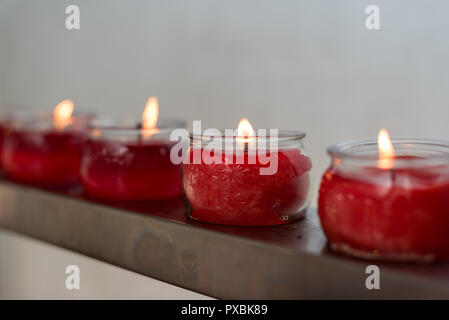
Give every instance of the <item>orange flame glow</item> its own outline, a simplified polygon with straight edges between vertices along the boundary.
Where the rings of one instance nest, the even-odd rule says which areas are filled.
[[[239,123],[237,131],[238,132],[238,136],[241,137],[248,139],[250,137],[255,135],[255,132],[251,124],[246,118],[242,118]]]
[[[379,168],[386,169],[391,169],[394,165],[394,158],[395,154],[393,145],[390,138],[388,131],[386,129],[382,129],[379,131],[378,140],[379,157],[378,164]]]
[[[62,101],[55,107],[53,114],[53,120],[54,124],[58,129],[62,129],[68,125],[72,122],[72,115],[74,107],[73,101],[67,99]]]
[[[246,118],[242,118],[239,123],[237,130],[237,133],[238,137],[236,138],[238,146],[241,148],[248,148],[249,144],[250,143],[252,147],[254,143],[252,136],[253,138],[255,135],[255,131],[252,126],[250,122]]]
[[[146,139],[147,138],[160,131],[156,128],[156,126],[158,118],[159,109],[158,102],[157,98],[155,96],[151,96],[147,101],[144,111],[142,115],[142,133]]]

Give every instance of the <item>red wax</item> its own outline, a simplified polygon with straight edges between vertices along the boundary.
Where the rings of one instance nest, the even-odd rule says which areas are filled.
[[[378,169],[366,169],[356,174],[344,174],[331,167],[324,175],[322,180],[319,197],[319,214],[323,228],[334,249],[358,256],[391,260],[428,261],[449,258],[449,169],[445,167],[440,167],[417,169],[396,169],[392,170]]]
[[[138,142],[127,142],[100,140],[93,140],[87,142],[82,162],[81,175],[83,185],[88,195],[98,199],[122,201],[142,201],[166,199],[182,195],[182,187],[180,165],[173,164],[170,159],[170,152],[172,145],[167,142],[148,141]]]
[[[25,183],[46,187],[63,187],[68,186],[77,182],[79,177],[80,162],[82,149],[85,141],[85,134],[75,131],[65,131],[49,130],[45,131],[33,130],[13,130],[7,136],[4,141],[2,152],[2,163],[8,177],[14,180]]]
[[[243,164],[237,164],[234,156],[221,153],[217,156],[222,158],[222,164],[207,164],[202,161],[200,164],[183,164],[184,188],[191,207],[190,216],[194,219],[210,223],[234,225],[272,225],[288,223],[298,218],[302,210],[308,205],[309,183],[309,172],[311,168],[311,160],[296,149],[279,150],[275,155],[278,161],[278,171],[272,175],[260,175],[259,168],[268,166],[260,163],[258,158],[249,160],[253,155],[245,154],[245,160]],[[192,152],[192,148],[188,155],[192,159],[192,153],[202,151],[198,149]]]

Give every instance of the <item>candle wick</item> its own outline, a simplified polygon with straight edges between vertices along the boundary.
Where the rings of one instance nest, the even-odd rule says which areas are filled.
[[[392,183],[393,186],[395,184],[396,176],[396,171],[395,169],[391,169],[390,171],[390,175]]]
[[[143,126],[142,123],[138,123],[136,126],[138,131],[138,142],[142,142],[143,140],[142,130]]]

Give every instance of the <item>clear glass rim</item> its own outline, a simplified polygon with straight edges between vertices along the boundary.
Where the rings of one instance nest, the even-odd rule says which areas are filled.
[[[12,112],[10,119],[10,126],[13,130],[16,129],[45,130],[55,128],[52,111],[44,111],[24,110],[20,110],[22,111]],[[79,130],[86,129],[89,122],[95,117],[94,113],[86,111],[74,111],[72,115],[72,122],[59,130]]]
[[[95,119],[90,122],[88,126],[89,129],[109,130],[114,131],[141,131],[141,122],[136,120],[128,119],[118,120],[110,118],[104,118],[102,119]],[[184,128],[187,122],[183,120],[169,119],[162,119],[157,121],[157,129],[169,129]]]
[[[411,158],[394,158],[394,167],[420,167],[438,165],[444,164],[449,165],[449,142],[444,140],[422,139],[415,139],[405,138],[403,139],[392,139],[393,146],[397,155],[402,155],[416,156]],[[378,149],[378,140],[352,140],[333,145],[327,148],[327,153],[334,159],[360,165],[377,167],[379,158],[377,153]],[[364,149],[372,151],[377,151],[370,155],[357,153],[357,149]]]
[[[18,115],[28,112],[29,112],[29,109],[21,105],[11,104],[4,104],[0,105],[0,122],[11,121],[12,121],[15,116]]]
[[[259,140],[265,140],[269,141],[276,140],[280,142],[299,141],[303,140],[306,136],[306,133],[301,131],[285,130],[278,130],[278,134],[277,138],[272,138],[269,134],[270,130],[267,128],[267,136],[261,136],[255,135],[250,137],[250,139]],[[221,135],[212,135],[214,134],[206,135],[202,134],[200,135],[196,135],[192,132],[189,133],[189,136],[192,141],[215,140],[228,140],[230,139],[234,141],[242,137],[237,135],[227,136],[223,132],[227,129],[218,129],[221,133]]]
[[[126,119],[118,120],[110,118],[106,118],[104,119],[95,119],[88,124],[89,136],[93,140],[98,140],[105,139],[110,140],[129,141],[134,140],[137,138],[142,139],[142,136],[145,136],[145,130],[142,130],[141,122],[131,119]],[[169,135],[174,130],[180,128],[185,128],[187,122],[183,120],[162,119],[157,122],[156,130],[150,129],[146,130],[150,135],[151,139],[165,137]]]
[[[45,110],[36,110],[24,109],[26,110],[6,111],[14,120],[28,122],[26,121],[47,120],[53,119],[53,110],[49,111]],[[72,117],[91,117],[95,114],[89,111],[83,110],[74,110]]]

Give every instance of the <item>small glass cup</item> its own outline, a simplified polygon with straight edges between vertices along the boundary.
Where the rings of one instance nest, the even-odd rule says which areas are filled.
[[[318,210],[322,226],[332,249],[352,256],[370,259],[423,262],[449,259],[449,240],[448,236],[449,226],[449,143],[443,141],[406,139],[392,141],[395,151],[395,156],[387,166],[380,164],[377,141],[355,141],[342,143],[328,148],[328,153],[331,158],[331,165],[323,175],[320,189]]]
[[[311,161],[306,152],[303,143],[305,133],[290,131],[280,131],[276,137],[264,136],[256,136],[247,141],[237,136],[226,136],[222,129],[220,136],[191,135],[191,143],[186,155],[183,165],[183,183],[188,202],[188,213],[191,219],[210,223],[243,226],[259,226],[285,224],[300,219],[304,216],[310,200],[310,172],[312,165]]]
[[[8,178],[20,182],[50,188],[66,187],[78,183],[81,154],[87,134],[86,129],[88,122],[93,118],[93,114],[75,112],[72,116],[71,121],[64,126],[56,126],[53,120],[53,114],[45,112],[24,111],[14,113],[9,122],[2,149],[2,164]]]
[[[174,129],[186,127],[184,121],[159,121],[156,129],[142,130],[141,125],[133,121],[98,120],[91,123],[89,138],[82,156],[81,175],[83,186],[88,196],[96,199],[114,201],[124,201],[128,202],[162,200],[179,196],[183,193],[181,179],[180,164],[176,164],[171,161],[171,149],[178,142],[170,140],[170,134]]]
[[[0,113],[0,159],[1,159],[3,152],[3,147],[5,138],[7,135],[9,131],[9,126],[12,120],[12,116],[10,111],[8,110],[1,110]],[[0,168],[1,166],[1,160],[0,162]]]
[[[1,106],[0,107],[0,168],[2,167],[1,165],[1,161],[3,150],[3,146],[6,135],[9,133],[11,124],[15,116],[19,115],[23,113],[25,109],[23,107],[14,105],[3,105]]]

